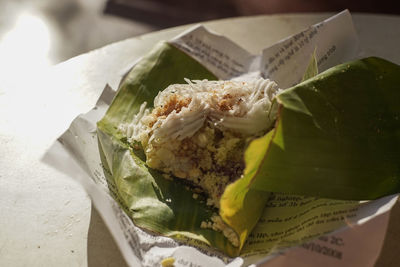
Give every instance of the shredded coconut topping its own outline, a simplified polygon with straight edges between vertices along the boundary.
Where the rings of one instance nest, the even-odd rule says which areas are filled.
[[[231,81],[185,80],[188,84],[176,84],[168,86],[165,90],[161,91],[154,100],[154,109],[150,112],[146,102],[142,104],[138,113],[129,124],[120,125],[120,129],[126,133],[129,141],[140,141],[145,146],[150,142],[161,143],[171,139],[182,140],[193,135],[207,122],[221,129],[227,129],[245,136],[255,135],[271,127],[276,117],[276,112],[271,105],[271,101],[280,90],[275,82],[260,78],[252,81]]]

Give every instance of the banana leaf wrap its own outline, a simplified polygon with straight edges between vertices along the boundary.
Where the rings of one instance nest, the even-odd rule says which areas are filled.
[[[246,152],[245,178],[232,184],[226,189],[221,203],[226,220],[235,220],[242,202],[240,200],[251,187],[260,190],[346,200],[370,200],[400,192],[400,66],[379,58],[372,57],[343,64],[332,68],[285,91],[276,97],[279,107],[278,118],[274,129],[251,144]]]
[[[202,221],[210,221],[212,216],[216,211],[204,202],[193,198],[193,192],[187,189],[186,185],[179,182],[167,180],[158,171],[148,168],[145,164],[145,157],[142,150],[132,147],[117,128],[122,123],[132,121],[133,116],[137,113],[141,104],[145,101],[151,106],[157,93],[171,84],[184,82],[184,78],[213,80],[218,79],[199,63],[178,49],[166,43],[160,43],[133,68],[123,81],[114,99],[102,120],[98,122],[98,139],[101,158],[110,189],[113,193],[114,198],[118,201],[137,226],[147,230],[193,244],[201,247],[210,246],[231,256],[237,256],[248,235],[257,222],[263,210],[268,194],[252,189],[253,193],[248,196],[248,209],[242,213],[247,220],[232,222],[230,226],[240,237],[240,247],[234,247],[222,233],[209,229],[202,229],[200,226]]]
[[[193,193],[182,183],[165,179],[159,172],[146,167],[144,154],[140,148],[131,146],[117,128],[121,123],[130,122],[144,100],[151,105],[155,96],[170,84],[183,83],[183,78],[212,80],[217,78],[199,63],[178,49],[166,43],[161,43],[139,62],[125,78],[104,118],[98,124],[98,138],[101,157],[110,191],[138,227],[202,247],[210,246],[231,256],[238,256],[248,236],[262,214],[271,191],[330,198],[359,200],[372,199],[399,191],[399,109],[395,104],[400,100],[398,87],[400,75],[399,66],[380,59],[372,58],[349,63],[335,67],[315,77],[311,74],[305,75],[311,78],[292,88],[288,89],[277,97],[275,104],[279,106],[279,114],[275,129],[250,144],[245,154],[246,166],[243,177],[227,187],[221,199],[220,217],[239,235],[240,246],[235,248],[222,233],[200,227],[201,222],[210,220],[215,210],[198,199],[193,198]]]

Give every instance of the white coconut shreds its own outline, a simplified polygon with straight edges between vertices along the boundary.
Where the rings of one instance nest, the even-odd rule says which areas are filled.
[[[152,112],[146,108],[147,103],[143,103],[140,110],[131,123],[119,126],[121,130],[126,133],[129,141],[138,141],[146,144],[155,140],[162,143],[170,139],[182,140],[193,135],[203,126],[205,122],[209,122],[217,128],[230,130],[248,136],[255,135],[270,128],[276,117],[276,110],[271,110],[271,102],[273,98],[280,90],[276,83],[267,79],[260,78],[252,81],[231,81],[185,80],[188,84],[176,84],[168,86],[165,90],[161,91],[154,100],[154,108]]]

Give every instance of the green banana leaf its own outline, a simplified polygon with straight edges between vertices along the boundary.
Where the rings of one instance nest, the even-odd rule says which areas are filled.
[[[134,67],[124,80],[103,119],[98,122],[98,139],[101,158],[110,189],[114,197],[132,219],[136,225],[152,232],[167,236],[199,246],[210,246],[231,256],[237,256],[248,235],[262,213],[268,195],[263,192],[248,195],[249,202],[254,203],[244,214],[246,219],[231,223],[230,225],[240,237],[240,247],[233,247],[223,234],[212,230],[200,228],[201,222],[211,220],[212,215],[219,212],[205,204],[205,200],[193,198],[193,193],[181,182],[167,180],[158,172],[149,168],[145,164],[145,157],[142,150],[131,147],[124,136],[119,132],[118,127],[121,123],[132,121],[133,116],[137,113],[141,104],[145,101],[151,106],[156,95],[170,84],[184,83],[184,78],[216,80],[215,76],[199,63],[178,49],[166,43],[162,43],[157,46]]]
[[[242,204],[241,199],[251,187],[260,190],[347,200],[369,200],[400,192],[400,66],[378,58],[367,58],[336,66],[281,93],[276,99],[279,105],[279,114],[274,130],[251,143],[245,154],[246,164],[245,177],[229,186],[225,192],[222,201],[225,210],[230,211],[224,218],[228,220],[241,212],[236,211]]]
[[[306,70],[301,81],[302,82],[311,78],[312,78],[318,74],[318,67],[317,60],[316,49],[315,47],[313,54],[312,54]]]
[[[110,191],[137,226],[155,233],[171,237],[201,247],[209,246],[232,256],[238,255],[243,247],[247,238],[261,216],[268,213],[268,208],[263,212],[272,191],[342,199],[371,199],[398,191],[398,151],[398,124],[391,124],[398,117],[385,118],[389,114],[399,114],[395,101],[399,99],[396,91],[395,74],[399,72],[398,66],[378,59],[370,59],[339,66],[313,78],[316,73],[316,66],[311,60],[304,78],[311,78],[278,96],[277,102],[280,106],[279,115],[275,130],[252,142],[245,153],[246,168],[243,178],[227,187],[221,200],[220,216],[239,235],[240,247],[233,247],[222,234],[209,229],[200,228],[201,222],[208,221],[216,211],[206,205],[202,199],[194,199],[191,191],[182,183],[165,179],[159,172],[148,168],[145,164],[145,157],[141,149],[130,146],[118,129],[118,125],[132,120],[144,100],[150,105],[158,92],[171,84],[183,82],[183,78],[212,80],[217,78],[200,64],[178,49],[166,43],[161,43],[137,64],[122,83],[104,118],[98,124],[98,134],[99,148]],[[367,132],[367,138],[362,134],[354,135],[359,130],[364,130],[362,123],[374,120],[368,112],[375,107],[377,116],[384,120],[370,127],[376,127],[384,134],[378,136]],[[374,158],[361,149],[366,140],[374,150],[370,153],[383,152]],[[375,168],[360,171],[356,166],[372,166],[377,157],[382,164]],[[374,88],[383,88],[384,96],[381,102],[375,104],[375,98],[380,99],[382,92],[373,92]],[[381,177],[388,177],[393,174],[391,182],[378,183]],[[364,116],[369,116],[353,124],[351,119]],[[391,101],[384,109],[381,104],[383,100]],[[320,148],[333,149],[331,154]],[[361,103],[361,112],[354,99]],[[365,156],[369,160],[362,165]],[[336,169],[335,161],[342,169]],[[331,138],[338,143],[330,144]],[[386,172],[377,175],[383,168]],[[365,180],[364,174],[370,174]],[[247,252],[253,248],[247,246]],[[350,203],[351,207],[358,204]],[[390,145],[391,150],[385,150]],[[348,150],[341,151],[349,146]]]

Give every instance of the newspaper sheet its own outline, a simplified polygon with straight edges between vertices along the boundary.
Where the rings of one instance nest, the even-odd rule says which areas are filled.
[[[396,201],[398,196],[390,196],[374,201],[366,202],[342,201],[290,195],[276,193],[271,195],[263,215],[258,224],[249,237],[240,257],[232,259],[216,253],[178,243],[170,238],[152,235],[136,227],[111,196],[100,160],[96,132],[96,122],[101,119],[110,104],[116,89],[106,86],[96,105],[91,111],[76,118],[68,129],[54,144],[45,156],[44,161],[79,181],[86,190],[114,237],[129,265],[134,266],[159,266],[163,258],[174,257],[176,266],[244,266],[255,264],[262,266],[287,266],[294,263],[298,266],[338,266],[372,266],[379,255],[387,225],[389,211]],[[311,54],[315,49],[319,68],[323,70],[356,57],[358,52],[358,41],[349,12],[345,11],[337,15],[264,49],[261,54],[253,55],[223,36],[209,31],[200,25],[177,36],[170,43],[187,53],[204,65],[220,79],[229,79],[250,73],[273,79],[283,88],[287,88],[301,80]],[[363,255],[362,260],[355,255]]]

